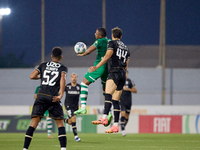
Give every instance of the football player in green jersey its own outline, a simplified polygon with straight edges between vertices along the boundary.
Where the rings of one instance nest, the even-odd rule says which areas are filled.
[[[95,71],[91,73],[87,72],[84,77],[82,82],[81,83],[81,95],[80,93],[81,101],[81,108],[73,113],[76,114],[86,114],[87,110],[86,109],[86,105],[88,93],[88,87],[91,83],[95,82],[98,78],[101,78],[101,81],[103,89],[103,94],[105,97],[105,85],[107,78],[108,72],[107,63],[106,63],[103,65]],[[85,56],[91,53],[96,50],[97,50],[96,61],[95,59],[94,66],[95,66],[99,63],[104,56],[106,54],[108,41],[110,41],[111,40],[106,37],[107,35],[107,33],[105,28],[98,28],[95,33],[95,36],[96,40],[93,45],[92,45],[82,54],[78,54],[78,56]],[[108,119],[110,122],[112,118],[112,114],[110,112],[109,115]]]

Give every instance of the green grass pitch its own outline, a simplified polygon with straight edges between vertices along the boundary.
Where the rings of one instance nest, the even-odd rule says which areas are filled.
[[[200,134],[128,134],[124,137],[120,134],[103,134],[79,133],[79,137],[81,138],[81,142],[75,142],[74,137],[72,133],[67,133],[67,150],[195,150],[200,149]],[[57,138],[57,133],[52,133],[53,139],[48,139],[46,133],[35,133],[30,146],[28,150],[60,150],[59,142]],[[25,133],[0,133],[0,150],[23,150],[24,137]]]

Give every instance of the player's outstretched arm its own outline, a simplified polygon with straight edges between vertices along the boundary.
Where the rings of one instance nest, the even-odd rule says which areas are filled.
[[[83,54],[79,54],[76,56],[84,56],[88,55],[94,51],[95,49],[96,51],[96,47],[93,45],[91,45]]]
[[[135,85],[131,90],[132,93],[137,93],[137,89]]]
[[[134,86],[135,87],[131,88],[124,87],[123,90],[132,92],[133,93],[137,93],[137,88]]]
[[[105,55],[99,63],[95,66],[90,67],[89,70],[90,73],[97,70],[97,69],[103,65],[110,59],[113,54],[113,50],[110,50],[108,49]]]
[[[39,71],[35,69],[32,73],[31,72],[30,79],[31,79],[35,80],[40,79],[39,72]]]

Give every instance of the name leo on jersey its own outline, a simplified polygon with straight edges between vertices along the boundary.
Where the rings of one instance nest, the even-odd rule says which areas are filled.
[[[81,92],[77,91],[68,91],[68,94],[79,94]]]

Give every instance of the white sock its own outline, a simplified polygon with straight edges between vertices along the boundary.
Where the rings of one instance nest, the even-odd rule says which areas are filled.
[[[61,148],[61,150],[66,150],[66,148]]]
[[[107,119],[107,115],[104,114],[102,117],[103,119]]]
[[[81,104],[81,109],[86,109],[86,105],[85,104]]]
[[[76,134],[75,139],[78,137]]]
[[[113,126],[118,126],[118,123],[114,123]]]

